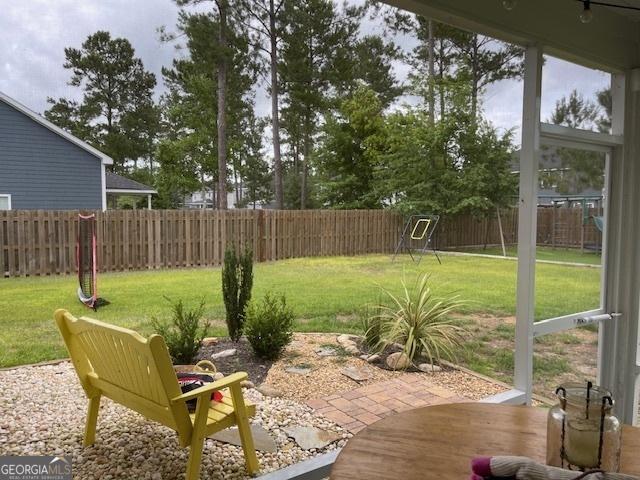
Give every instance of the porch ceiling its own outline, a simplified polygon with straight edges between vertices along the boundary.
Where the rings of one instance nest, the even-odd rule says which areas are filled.
[[[595,5],[591,7],[595,16],[590,24],[581,24],[578,18],[582,8],[580,3],[574,0],[519,0],[513,10],[507,11],[500,0],[383,0],[388,4],[464,29],[491,36],[509,42],[522,45],[540,44],[546,52],[554,56],[590,67],[615,73],[640,66],[640,16],[638,12],[607,8]],[[640,6],[640,0],[616,0],[621,3]]]

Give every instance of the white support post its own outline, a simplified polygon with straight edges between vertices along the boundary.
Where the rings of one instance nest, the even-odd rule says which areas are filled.
[[[533,376],[533,330],[535,299],[535,265],[536,249],[538,166],[542,67],[542,52],[539,46],[529,46],[525,54],[522,135],[520,161],[519,199],[517,301],[516,314],[514,384],[516,389],[525,393],[524,399],[527,404],[531,404]]]
[[[608,163],[605,192],[607,208],[605,212],[606,222],[605,226],[607,241],[607,250],[603,249],[603,269],[606,274],[602,286],[604,297],[602,304],[605,311],[617,311],[620,305],[618,299],[619,295],[621,267],[620,243],[624,224],[622,186],[624,180],[622,167],[624,161],[623,148],[615,148],[612,152]],[[616,391],[616,339],[618,335],[618,321],[600,325],[598,332],[598,384],[614,392]],[[621,74],[612,75],[611,89],[612,93],[612,134],[623,135],[624,131],[625,91],[625,76]]]
[[[149,194],[147,196],[147,208],[148,210],[152,210],[152,196],[153,195]]]
[[[616,413],[624,423],[637,424],[638,378],[638,340],[640,313],[640,252],[637,245],[640,234],[640,190],[638,186],[640,182],[640,68],[614,77],[612,86],[613,102],[613,118],[612,129],[614,134],[624,133],[624,147],[614,149],[610,170],[610,177],[609,220],[607,224],[608,242],[606,293],[606,310],[621,312],[621,317],[611,326],[604,325],[600,333],[599,358],[599,383],[611,390],[616,403]]]

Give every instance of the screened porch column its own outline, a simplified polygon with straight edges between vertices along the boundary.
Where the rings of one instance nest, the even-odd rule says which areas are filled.
[[[638,345],[638,325],[640,318],[640,69],[635,69],[623,75],[614,75],[612,84],[613,106],[612,134],[624,134],[624,146],[615,149],[610,163],[609,212],[607,224],[608,240],[606,263],[607,269],[605,307],[608,312],[620,312],[620,317],[603,323],[600,328],[598,368],[600,384],[611,390],[616,401],[616,413],[627,424],[637,424],[638,367],[637,363]]]
[[[537,213],[538,161],[540,120],[542,52],[540,46],[529,46],[525,53],[522,134],[520,161],[518,231],[518,249],[517,292],[514,373],[514,387],[525,395],[514,398],[514,402],[530,404],[532,395],[533,357],[533,329],[535,298],[535,268],[536,246]]]

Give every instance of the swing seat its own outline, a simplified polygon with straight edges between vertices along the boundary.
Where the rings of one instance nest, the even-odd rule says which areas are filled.
[[[55,318],[82,386],[89,400],[84,439],[84,446],[94,444],[100,401],[102,395],[132,410],[177,432],[180,447],[190,447],[186,476],[187,480],[199,479],[203,446],[206,436],[237,424],[249,474],[255,474],[260,471],[249,424],[249,417],[255,414],[255,406],[244,401],[240,383],[248,377],[243,371],[183,394],[180,388],[164,339],[158,335],[153,335],[146,339],[133,331],[84,317],[77,319],[64,309],[55,311]],[[194,413],[188,414],[187,401],[197,398],[197,405]],[[223,398],[221,402],[210,401],[213,391],[222,391]]]

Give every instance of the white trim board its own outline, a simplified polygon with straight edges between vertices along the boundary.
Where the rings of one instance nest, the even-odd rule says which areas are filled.
[[[102,152],[98,150],[66,131],[60,128],[43,117],[17,101],[0,92],[0,100],[13,108],[17,110],[54,133],[60,136],[95,156],[102,161],[102,165],[113,165],[113,159]]]
[[[113,193],[118,194],[127,194],[134,195],[138,194],[140,195],[155,194],[159,193],[155,190],[140,190],[118,189],[111,189],[107,188],[106,191],[107,194]]]

